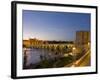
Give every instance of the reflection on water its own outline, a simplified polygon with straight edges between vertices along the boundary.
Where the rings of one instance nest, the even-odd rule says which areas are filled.
[[[46,59],[55,59],[53,58],[57,57],[61,55],[56,55],[50,51],[44,49],[30,48],[26,48],[28,49],[24,48],[23,51],[23,55],[24,53],[23,58],[23,62],[24,60],[24,56],[27,56],[26,65],[35,64],[41,61],[41,59],[45,58]]]

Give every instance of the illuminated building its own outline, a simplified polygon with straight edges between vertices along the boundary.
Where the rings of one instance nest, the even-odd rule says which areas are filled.
[[[30,47],[30,41],[28,40],[23,40],[23,47]]]
[[[79,51],[79,49],[83,50],[81,49],[86,49],[88,44],[89,42],[90,44],[90,31],[77,31],[76,33],[76,37],[75,44]]]

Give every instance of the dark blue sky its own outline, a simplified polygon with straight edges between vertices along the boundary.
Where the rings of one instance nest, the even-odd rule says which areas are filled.
[[[86,31],[90,31],[90,19],[91,21],[90,16],[90,14],[86,13],[77,13],[61,12],[55,12],[39,11],[23,10],[23,14],[21,15],[23,15],[22,19],[23,23],[22,22],[23,26],[23,39],[36,38],[40,39],[41,40],[64,40],[64,41],[68,40],[66,41],[71,40],[75,40],[75,37],[76,31],[82,30],[83,32],[83,30]]]

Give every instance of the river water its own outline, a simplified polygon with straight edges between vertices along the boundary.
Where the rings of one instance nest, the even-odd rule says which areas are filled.
[[[45,49],[41,49],[29,48],[25,49],[27,48],[23,49],[23,55],[24,53],[23,57],[25,54],[26,51],[27,61],[26,65],[30,65],[32,63],[33,64],[37,63],[41,61],[41,56],[40,58],[41,55],[47,59],[53,59],[58,56],[60,55],[56,55],[52,52]],[[25,58],[23,58],[23,59],[24,59]]]

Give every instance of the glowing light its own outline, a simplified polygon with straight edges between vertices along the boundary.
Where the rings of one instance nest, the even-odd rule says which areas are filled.
[[[77,48],[73,47],[73,51],[74,50]]]
[[[90,44],[90,42],[88,42],[88,47]]]

